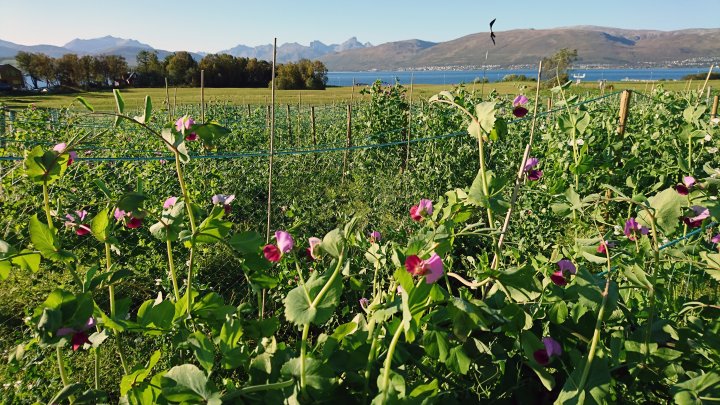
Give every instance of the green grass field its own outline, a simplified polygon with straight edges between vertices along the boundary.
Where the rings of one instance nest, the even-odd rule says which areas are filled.
[[[74,105],[82,109],[75,97],[81,96],[98,110],[105,111],[114,109],[114,99],[111,91],[100,92],[84,92],[61,94],[29,94],[0,96],[0,103],[12,108],[24,108],[31,104],[47,108],[60,108]],[[276,91],[276,104],[292,104],[319,105],[337,103],[345,103],[351,100],[363,99],[359,88],[345,87],[334,87],[324,90],[290,90]],[[270,89],[260,88],[207,88],[205,92],[206,103],[228,103],[236,105],[269,103],[271,98]],[[161,106],[168,97],[165,88],[129,88],[121,90],[128,108],[140,108],[146,95],[150,96],[157,107]],[[533,93],[534,82],[498,82],[484,84],[467,84],[468,88],[488,93],[494,89],[501,94]],[[200,102],[200,88],[170,88],[169,93],[169,103],[188,104]],[[414,100],[425,100],[441,91],[451,89],[452,85],[414,85],[412,95]],[[615,90],[627,89],[648,92],[656,85],[650,83],[618,82],[610,83]],[[669,82],[661,82],[665,89],[672,91],[681,91],[689,88],[696,89],[702,86],[702,81],[688,82]],[[578,86],[573,86],[576,91],[583,92],[597,93],[598,89],[596,83],[584,83]],[[707,83],[714,89],[720,89],[720,79]]]

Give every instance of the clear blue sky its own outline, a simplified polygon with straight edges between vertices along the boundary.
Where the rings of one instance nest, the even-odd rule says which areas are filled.
[[[382,0],[349,1],[309,0],[195,0],[126,0],[120,1],[80,0],[3,0],[0,6],[0,39],[26,45],[43,44],[62,45],[75,38],[93,38],[108,35],[135,39],[160,49],[216,52],[240,44],[252,46],[271,43],[274,36],[279,43],[296,42],[306,45],[314,39],[328,44],[341,42],[355,35],[361,42],[381,43],[414,38],[438,42],[488,30],[488,22],[496,17],[495,31],[523,28],[548,28],[576,25],[594,25],[629,28],[671,30],[687,28],[720,28],[720,0],[644,0],[558,1],[518,0],[510,1],[456,0],[434,1],[426,0],[404,1]]]

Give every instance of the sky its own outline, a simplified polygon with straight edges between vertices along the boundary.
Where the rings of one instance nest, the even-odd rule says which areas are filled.
[[[276,36],[279,43],[296,42],[305,45],[316,39],[328,44],[340,43],[351,37],[374,44],[410,39],[440,42],[479,32],[487,32],[489,22],[496,17],[495,31],[529,28],[539,29],[580,25],[594,25],[621,28],[670,30],[690,28],[720,28],[720,0],[603,0],[599,1],[563,0],[540,1],[536,0],[491,1],[483,0],[382,0],[347,1],[309,0],[267,0],[263,1],[231,0],[125,0],[118,2],[95,0],[0,0],[0,39],[24,45],[48,44],[61,46],[75,38],[89,39],[110,35],[117,37],[135,39],[159,49],[216,52],[242,44],[250,46],[270,44]]]

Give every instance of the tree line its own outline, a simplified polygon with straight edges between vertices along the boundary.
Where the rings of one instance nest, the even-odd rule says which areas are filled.
[[[113,87],[130,85],[140,87],[160,87],[165,85],[165,79],[172,86],[200,86],[200,71],[204,70],[204,86],[209,87],[266,87],[270,84],[272,75],[272,66],[269,62],[254,58],[236,57],[226,54],[208,54],[197,63],[189,52],[181,51],[169,55],[161,60],[156,51],[143,50],[137,54],[135,67],[132,71],[124,57],[115,55],[79,56],[75,54],[66,54],[58,58],[53,58],[41,53],[18,52],[16,60],[20,69],[28,76],[33,87],[38,90],[40,81],[44,81],[48,86],[56,85],[89,88]],[[323,62],[304,59],[294,63],[290,62],[276,66],[276,84],[278,89],[325,89],[327,82],[327,70]]]

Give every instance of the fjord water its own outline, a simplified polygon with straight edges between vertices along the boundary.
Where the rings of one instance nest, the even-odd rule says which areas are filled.
[[[370,84],[377,80],[392,84],[397,80],[400,84],[407,85],[412,80],[416,84],[441,84],[452,85],[462,83],[471,83],[477,79],[487,78],[489,82],[496,82],[511,74],[535,77],[538,71],[531,69],[518,69],[514,70],[456,70],[402,71],[333,72],[328,72],[328,85],[335,86],[351,86],[353,82],[357,84]],[[586,76],[581,81],[597,81],[601,80],[616,81],[629,80],[633,81],[654,80],[680,80],[687,75],[707,72],[706,68],[655,68],[653,69],[575,69],[570,72],[572,78],[573,74]]]

